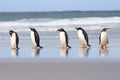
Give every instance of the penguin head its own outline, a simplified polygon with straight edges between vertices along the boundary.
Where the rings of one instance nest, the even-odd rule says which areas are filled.
[[[106,31],[110,28],[103,28],[102,31]]]
[[[35,32],[36,31],[35,28],[30,28],[31,31]]]
[[[84,29],[80,27],[76,27],[76,30],[82,30]]]
[[[12,30],[9,31],[10,36],[12,36],[13,33],[16,33]]]
[[[65,32],[66,31],[62,28],[58,29],[57,31],[61,32]]]

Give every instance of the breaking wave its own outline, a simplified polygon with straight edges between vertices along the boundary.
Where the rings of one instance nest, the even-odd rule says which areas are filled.
[[[13,21],[0,21],[0,31],[4,32],[9,30],[12,29],[19,31],[24,31],[28,30],[29,27],[34,27],[38,29],[40,31],[53,31],[61,27],[62,27],[68,30],[68,31],[70,30],[74,30],[74,27],[79,27],[79,26],[83,27],[88,30],[97,30],[102,28],[105,27],[114,28],[112,27],[117,28],[119,28],[120,24],[120,17],[109,17],[105,18],[101,17],[89,17],[87,18],[67,18],[63,19],[57,18],[59,19],[53,18],[43,18],[37,19],[39,18],[24,19]]]

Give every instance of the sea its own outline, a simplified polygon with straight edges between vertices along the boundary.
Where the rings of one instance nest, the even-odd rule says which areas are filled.
[[[76,32],[75,27],[81,27],[85,29],[88,33],[90,37],[96,37],[96,35],[98,36],[101,30],[105,27],[110,28],[109,31],[110,36],[115,37],[115,36],[120,37],[120,35],[117,33],[120,33],[120,11],[52,11],[50,12],[0,12],[0,32],[3,36],[6,32],[8,36],[8,34],[9,30],[13,30],[19,33],[20,34],[25,32],[24,37],[20,37],[23,39],[28,39],[29,29],[30,27],[34,27],[40,33],[42,38],[57,38],[56,31],[57,29],[62,28],[63,28],[71,35],[70,38],[72,38],[76,37],[75,34]],[[0,39],[8,39],[8,37],[6,37],[2,36]],[[70,32],[72,33],[69,33]]]

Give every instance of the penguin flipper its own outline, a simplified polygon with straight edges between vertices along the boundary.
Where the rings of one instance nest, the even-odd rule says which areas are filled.
[[[91,45],[89,45],[89,42],[88,35],[84,29],[83,30],[83,34],[87,43],[88,46],[91,47]]]
[[[101,42],[101,35],[100,33],[99,40],[99,46]]]
[[[109,42],[107,37],[107,39],[107,45]]]
[[[16,48],[19,49],[18,45],[19,43],[19,37],[17,33],[15,31],[16,39]]]

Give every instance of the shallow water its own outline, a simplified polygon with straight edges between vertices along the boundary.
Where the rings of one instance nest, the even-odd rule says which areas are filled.
[[[29,40],[27,39],[20,39],[19,47],[20,49],[16,51],[16,50],[11,49],[10,40],[1,40],[0,43],[1,44],[0,47],[0,58],[16,58],[14,57],[19,58],[34,58],[32,57],[37,58],[76,58],[74,59],[79,58],[104,58],[102,57],[107,58],[120,58],[120,49],[119,38],[109,38],[109,47],[106,49],[100,49],[98,43],[98,39],[96,38],[90,38],[90,44],[92,45],[91,48],[82,48],[80,47],[80,43],[79,39],[75,38],[76,39],[70,39],[69,45],[70,44],[72,48],[68,49],[61,49],[59,39],[57,38],[55,39],[42,39],[41,41],[41,45],[45,48],[39,49],[33,49],[32,47],[32,43],[30,39]]]

